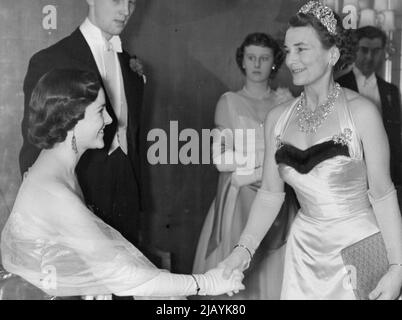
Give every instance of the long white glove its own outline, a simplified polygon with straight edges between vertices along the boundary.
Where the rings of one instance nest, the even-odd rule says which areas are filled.
[[[245,228],[241,236],[238,244],[232,252],[220,265],[224,267],[224,277],[230,277],[233,271],[237,269],[243,271],[248,267],[252,257],[254,254],[260,243],[269,229],[279,212],[285,197],[285,192],[270,192],[266,190],[259,189],[251,208],[249,217]]]
[[[240,187],[258,182],[262,180],[262,174],[263,170],[261,165],[260,167],[256,168],[247,174],[244,174],[243,170],[237,169],[232,175],[232,184],[238,187]]]
[[[397,194],[393,185],[386,194],[380,198],[375,199],[370,192],[368,193],[370,201],[373,207],[374,212],[381,231],[387,251],[390,267],[388,271],[381,279],[374,290],[369,295],[370,299],[395,299],[400,295],[402,283],[402,220],[400,210],[398,204]]]
[[[197,283],[191,275],[173,274],[169,272],[160,272],[158,276],[135,288],[122,292],[116,293],[116,295],[123,296],[167,297],[172,296],[188,296],[197,294],[198,283],[199,287],[198,295],[220,295],[225,293],[236,292],[244,289],[244,285],[241,282],[243,278],[243,274],[240,272],[235,273],[228,279],[223,278],[223,268],[214,268],[203,274],[194,275]]]
[[[402,222],[401,215],[398,203],[397,194],[393,185],[386,194],[380,198],[375,199],[370,192],[368,193],[369,199],[371,203],[385,243],[390,263],[402,263]]]

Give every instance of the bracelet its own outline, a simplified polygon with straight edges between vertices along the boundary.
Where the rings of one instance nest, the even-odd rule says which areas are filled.
[[[198,282],[196,278],[192,273],[191,276],[194,280],[196,284],[196,296],[200,295],[199,294],[200,289],[201,289]]]
[[[250,248],[248,248],[244,245],[240,244],[236,244],[233,249],[238,248],[236,247],[240,247],[246,250],[248,253],[250,257],[250,261],[251,259],[252,261],[253,255],[249,249]]]
[[[389,267],[393,266],[397,266],[402,267],[402,264],[400,263],[393,263],[389,264]]]

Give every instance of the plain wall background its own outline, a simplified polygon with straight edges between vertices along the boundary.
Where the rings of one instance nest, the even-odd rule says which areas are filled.
[[[0,37],[1,41],[0,50],[0,228],[1,230],[11,209],[21,181],[18,162],[18,155],[22,144],[21,129],[21,124],[23,112],[23,103],[24,99],[22,87],[29,60],[32,54],[52,44],[71,32],[80,22],[87,12],[85,1],[77,0],[70,1],[18,0],[0,0]],[[42,28],[42,20],[45,15],[41,11],[48,4],[56,5],[58,10],[57,29],[50,32]]]
[[[234,58],[236,49],[248,33],[257,31],[266,32],[278,37],[285,31],[287,19],[305,0],[137,0],[137,8],[122,36],[124,46],[127,51],[140,57],[144,64],[147,81],[145,94],[142,136],[144,156],[150,143],[146,143],[146,136],[149,129],[160,128],[169,133],[169,121],[178,121],[180,130],[191,127],[201,134],[201,129],[212,129],[215,106],[220,95],[229,90],[238,90],[242,84],[242,77]],[[21,180],[18,167],[18,155],[22,142],[20,127],[23,111],[23,100],[22,85],[29,59],[33,53],[54,43],[74,30],[86,16],[87,8],[85,0],[0,0],[0,78],[0,231],[8,216]],[[145,213],[147,244],[173,253],[173,271],[190,272],[200,230],[207,211],[215,195],[218,173],[212,165],[178,165],[149,166],[143,171],[150,210]],[[57,30],[47,31],[42,28],[43,8],[47,4],[55,5],[57,9]],[[289,86],[291,81],[286,67],[282,67],[274,85]],[[297,93],[297,88],[292,88],[293,92]]]

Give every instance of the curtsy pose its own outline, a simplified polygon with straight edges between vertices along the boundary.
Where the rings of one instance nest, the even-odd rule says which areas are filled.
[[[201,232],[194,263],[193,272],[204,272],[210,268],[215,266],[227,256],[238,241],[247,220],[251,205],[261,184],[262,174],[262,165],[264,154],[264,121],[268,112],[277,105],[293,98],[289,90],[280,88],[276,90],[271,89],[270,84],[283,62],[284,56],[279,44],[269,35],[262,33],[253,33],[246,36],[243,42],[236,52],[236,60],[239,68],[244,76],[245,83],[243,88],[236,92],[226,92],[220,99],[216,107],[215,120],[216,129],[221,133],[214,138],[213,149],[213,160],[216,167],[220,172],[217,195],[209,210]],[[273,228],[267,236],[252,266],[247,272],[244,281],[247,289],[233,298],[240,299],[273,299],[279,297],[283,264],[284,242],[287,229],[288,216],[285,208],[277,220],[277,228]],[[253,166],[249,167],[237,160],[246,157],[255,159]],[[234,137],[232,144],[220,139],[227,134]],[[245,133],[251,129],[255,136],[253,140]],[[272,284],[268,289],[266,285],[267,281]]]
[[[360,241],[380,232],[384,241],[389,262],[388,270],[367,297],[371,299],[396,299],[400,293],[402,282],[402,223],[395,190],[390,178],[389,165],[389,148],[387,138],[378,109],[368,100],[354,92],[340,87],[333,79],[333,70],[347,63],[348,52],[346,44],[345,31],[330,9],[315,1],[311,1],[290,19],[285,41],[286,63],[292,74],[294,84],[304,86],[304,92],[293,102],[274,109],[268,115],[265,126],[266,148],[263,171],[262,185],[253,203],[249,218],[238,245],[224,262],[226,276],[235,268],[245,269],[263,237],[272,224],[284,199],[284,182],[289,183],[294,188],[301,207],[292,225],[286,246],[284,277],[281,293],[281,299],[356,299],[353,285],[348,285],[348,270],[342,259],[342,250]],[[373,265],[378,261],[370,260]]]
[[[50,295],[57,296],[91,296],[108,295],[158,297],[200,295],[214,295],[235,292],[244,288],[241,283],[242,275],[239,271],[228,280],[222,278],[223,269],[216,268],[203,274],[193,275],[184,275],[174,274],[157,269],[144,255],[118,232],[96,216],[87,207],[75,173],[75,168],[82,154],[88,149],[104,147],[104,129],[112,120],[105,108],[105,95],[97,76],[92,72],[69,69],[56,69],[44,75],[39,81],[33,92],[30,104],[28,136],[32,144],[42,150],[38,158],[25,175],[10,216],[2,232],[1,239],[1,252],[3,266],[7,271],[18,275]]]

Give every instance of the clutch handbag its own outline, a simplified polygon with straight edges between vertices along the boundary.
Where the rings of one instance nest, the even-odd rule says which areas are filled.
[[[341,250],[341,255],[349,276],[351,285],[355,295],[358,300],[367,300],[370,292],[374,290],[382,276],[388,271],[389,265],[386,248],[381,233],[378,232],[351,245]]]

